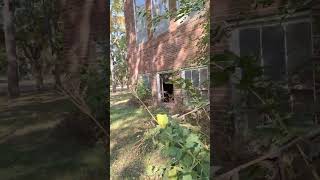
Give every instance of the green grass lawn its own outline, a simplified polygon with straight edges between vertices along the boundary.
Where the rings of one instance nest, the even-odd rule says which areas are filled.
[[[122,92],[124,93],[112,94],[110,102],[111,104],[111,119],[110,117],[111,123],[110,131],[111,129],[110,147],[111,179],[145,179],[144,172],[146,168],[149,164],[159,164],[164,162],[158,150],[154,150],[151,146],[146,146],[142,151],[136,150],[134,148],[135,143],[139,141],[143,135],[144,132],[150,127],[150,123],[151,119],[149,114],[142,108],[137,106],[129,105],[128,102],[131,97],[130,93]]]
[[[67,138],[65,139],[57,138],[53,135],[57,133],[55,128],[70,110],[73,106],[66,98],[59,96],[52,92],[47,92],[40,94],[23,94],[20,98],[10,101],[5,97],[0,97],[0,180],[7,180],[96,180],[105,179],[106,175],[106,164],[107,164],[105,152],[103,145],[99,143],[93,147],[89,147],[78,143]]]

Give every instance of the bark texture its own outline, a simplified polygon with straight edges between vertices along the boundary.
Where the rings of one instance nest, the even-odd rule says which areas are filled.
[[[4,0],[3,14],[4,26],[5,41],[6,51],[8,63],[7,77],[8,79],[8,93],[9,97],[13,97],[11,98],[17,97],[20,95],[19,84],[19,80],[18,65],[16,51],[15,33],[15,29],[13,21],[13,16],[14,10],[13,1],[11,0]]]

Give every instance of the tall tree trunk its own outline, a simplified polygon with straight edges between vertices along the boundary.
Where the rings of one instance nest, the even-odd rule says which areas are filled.
[[[61,79],[61,72],[59,64],[55,64],[54,70],[53,75],[54,73],[55,88],[61,87],[62,86]]]
[[[44,90],[43,89],[44,85],[43,78],[42,68],[41,65],[37,64],[34,65],[34,69],[33,71],[34,77],[36,81],[36,87],[38,91]]]
[[[91,22],[91,15],[93,10],[93,6],[95,2],[91,0],[72,0],[70,1],[66,1],[61,4],[65,3],[64,8],[75,8],[74,12],[65,11],[64,25],[65,30],[64,33],[64,52],[66,63],[69,65],[66,71],[67,75],[67,79],[64,79],[63,85],[65,89],[68,89],[76,93],[81,94],[81,86],[80,88],[81,80],[81,76],[82,70],[87,63],[88,65],[89,46],[90,42]]]
[[[129,75],[127,73],[126,82],[127,90],[129,90],[130,86],[130,82]]]
[[[6,53],[8,61],[8,68],[7,72],[8,80],[8,93],[9,97],[17,97],[20,95],[19,84],[18,64],[17,59],[16,51],[15,32],[15,28],[13,22],[13,10],[14,12],[13,0],[4,0],[3,14],[4,24],[5,43],[6,47]]]
[[[61,0],[62,7],[66,8],[63,10],[64,43],[63,50],[64,59],[67,64],[66,71],[67,76],[63,80],[63,88],[76,96],[81,93],[81,73],[91,67],[95,68],[95,59],[90,57],[94,55],[94,53],[90,53],[90,44],[95,43],[104,38],[109,37],[105,31],[108,27],[109,24],[106,10],[109,10],[107,1],[81,0]],[[102,126],[104,126],[102,132],[108,131],[107,121],[103,121]],[[106,150],[110,147],[106,139],[105,144]],[[105,113],[103,120],[107,117],[107,114]],[[108,109],[104,108],[102,109],[106,110]]]
[[[112,87],[112,92],[116,92],[116,83],[114,69],[113,60],[111,60],[110,63],[111,77],[112,81],[111,79]],[[111,56],[112,58],[110,59],[113,59],[112,54]]]
[[[112,92],[116,92],[116,85],[117,85],[115,81],[112,81]]]
[[[44,86],[43,77],[41,72],[38,72],[36,75],[36,86],[38,91],[39,91],[43,90]]]

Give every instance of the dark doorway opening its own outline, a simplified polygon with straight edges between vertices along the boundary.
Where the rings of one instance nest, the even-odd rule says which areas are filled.
[[[174,87],[172,83],[171,81],[170,83],[170,78],[171,78],[173,74],[171,73],[167,73],[165,74],[160,74],[161,93],[162,95],[162,102],[173,102],[174,100]]]

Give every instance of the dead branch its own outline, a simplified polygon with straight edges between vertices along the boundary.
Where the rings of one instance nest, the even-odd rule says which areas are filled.
[[[298,150],[302,157],[303,157],[304,161],[310,170],[311,170],[313,175],[316,180],[320,180],[320,178],[315,168],[311,165],[307,159],[308,159],[307,156],[299,145],[296,144],[296,146]]]
[[[144,107],[150,115],[155,122],[157,122],[156,118],[154,116],[149,109],[145,104],[138,96],[136,92],[132,89],[130,91],[133,96],[135,96]]]
[[[184,117],[188,115],[196,112],[200,109],[201,109],[201,107],[197,107],[199,108],[196,108],[184,114],[177,117],[177,119],[183,119]]]
[[[300,137],[297,137],[291,140],[291,142],[281,147],[255,159],[247,163],[241,165],[221,175],[214,177],[214,179],[219,180],[224,180],[229,178],[243,169],[244,169],[260,162],[266,159],[270,159],[275,157],[280,153],[284,151],[290,147],[297,144],[299,142],[304,139],[311,139],[315,136],[319,135],[320,133],[320,128],[316,129],[317,130],[312,131],[304,136]]]
[[[101,124],[92,114],[89,107],[87,105],[82,99],[82,98],[77,97],[73,95],[70,91],[63,89],[65,88],[59,87],[58,88],[64,95],[68,96],[71,101],[78,109],[89,117],[100,129],[104,134],[106,137],[108,134],[106,130]]]

